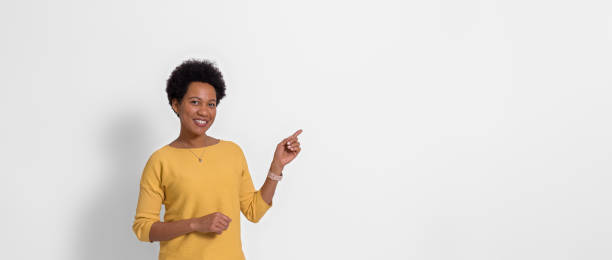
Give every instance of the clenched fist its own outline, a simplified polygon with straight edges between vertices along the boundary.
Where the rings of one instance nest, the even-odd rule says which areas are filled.
[[[220,212],[216,212],[211,214],[197,218],[192,221],[191,226],[193,230],[203,233],[213,232],[217,234],[220,234],[227,229],[231,220],[228,216],[225,215]]]

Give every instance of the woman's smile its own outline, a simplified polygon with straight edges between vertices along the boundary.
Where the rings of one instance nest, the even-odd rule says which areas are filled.
[[[206,127],[208,122],[207,120],[193,119],[195,120],[193,120],[198,127]]]

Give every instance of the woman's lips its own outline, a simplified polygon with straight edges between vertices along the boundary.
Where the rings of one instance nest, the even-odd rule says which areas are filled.
[[[208,123],[208,121],[204,120],[194,119],[195,124],[200,127],[205,127]]]

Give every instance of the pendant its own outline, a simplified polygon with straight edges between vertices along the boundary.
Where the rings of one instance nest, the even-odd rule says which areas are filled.
[[[198,159],[201,164],[202,160],[202,159],[198,158]]]

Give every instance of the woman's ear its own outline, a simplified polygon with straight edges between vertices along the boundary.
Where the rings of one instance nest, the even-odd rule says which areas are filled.
[[[179,109],[179,103],[177,99],[172,99],[172,108],[174,112],[177,116],[179,116],[178,111],[179,111],[178,107]]]

